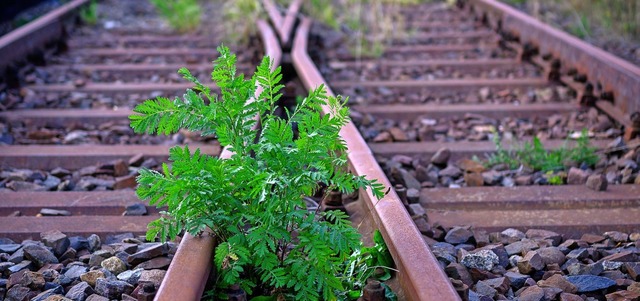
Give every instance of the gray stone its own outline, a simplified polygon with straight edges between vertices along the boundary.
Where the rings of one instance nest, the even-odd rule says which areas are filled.
[[[639,261],[638,256],[635,251],[629,250],[627,251],[623,251],[609,255],[601,259],[603,260],[619,262],[634,262]]]
[[[607,260],[603,260],[602,263],[604,270],[609,270],[607,271],[614,270],[618,270],[623,266],[623,262],[611,261]]]
[[[497,171],[493,170],[492,170],[487,171],[482,173],[482,177],[484,182],[484,184],[492,186],[497,184],[500,183],[503,177],[501,173]]]
[[[421,185],[419,181],[409,172],[403,169],[400,169],[400,172],[404,186],[408,189],[412,189],[411,188],[419,190],[421,189]]]
[[[9,270],[9,268],[13,267],[15,264],[11,262],[0,262],[0,275],[4,273],[4,272]],[[1,284],[0,286],[1,288]]]
[[[562,236],[559,234],[555,232],[547,230],[539,229],[528,229],[525,234],[527,238],[534,240],[536,239],[540,239],[551,240],[553,246],[558,246],[562,241]]]
[[[55,289],[50,289],[42,292],[31,299],[30,301],[48,301],[53,299],[53,295],[54,296],[61,294]],[[54,300],[61,301],[65,299],[58,299],[60,298]]]
[[[144,271],[143,271],[139,280],[139,282],[143,282],[145,281],[153,283],[157,289],[160,285],[165,276],[166,272],[167,271],[161,270],[146,270]]]
[[[87,298],[85,301],[109,301],[109,299],[105,297],[95,294],[93,294],[88,297]]]
[[[497,278],[489,279],[477,282],[479,283],[481,282],[496,290],[499,294],[505,294],[509,290],[511,282],[510,281],[508,277],[499,277]]]
[[[34,294],[36,293],[32,293],[30,289],[19,285],[15,285],[9,289],[6,293],[4,301],[21,301],[28,300],[30,296],[36,295]]]
[[[48,175],[46,179],[46,180],[41,184],[45,186],[47,190],[54,190],[61,184],[61,180],[59,178],[52,175]]]
[[[30,271],[26,271],[22,276],[20,283],[23,286],[28,287],[33,290],[39,291],[43,288],[45,284],[45,280],[42,274],[43,273],[34,272]]]
[[[88,296],[93,294],[94,292],[93,288],[86,282],[80,282],[72,287],[66,294],[65,297],[70,299],[74,301],[84,301]]]
[[[473,236],[473,232],[468,229],[469,228],[461,227],[454,227],[447,233],[445,237],[445,241],[448,243],[455,244],[461,244],[466,242]]]
[[[514,272],[508,272],[503,275],[506,277],[510,280],[511,286],[512,286],[517,289],[521,288],[525,283],[527,279],[530,279],[530,276]]]
[[[123,294],[129,294],[133,291],[134,287],[130,284],[126,282],[117,280],[109,280],[102,278],[97,279],[95,290],[96,293],[110,299],[120,299]]]
[[[58,256],[62,255],[67,249],[70,245],[70,241],[67,236],[58,230],[49,230],[51,231],[44,232],[40,234],[41,239],[46,246],[52,248],[55,255]]]
[[[430,161],[432,164],[441,165],[446,165],[449,160],[451,155],[451,151],[447,148],[441,148],[433,155]]]
[[[95,287],[99,279],[104,279],[105,275],[103,271],[97,270],[92,270],[85,273],[80,276],[80,280],[86,282],[93,287]]]
[[[562,265],[566,260],[564,253],[559,250],[558,248],[554,247],[545,247],[547,248],[542,248],[538,250],[537,251],[540,256],[542,259],[545,265],[551,264],[555,264]]]
[[[488,271],[492,270],[494,266],[500,264],[499,259],[496,254],[489,250],[480,250],[478,252],[466,255],[462,257],[461,263],[468,268],[474,268]]]
[[[510,228],[501,232],[501,238],[506,239],[507,243],[512,243],[516,241],[519,241],[525,238],[526,236],[523,232],[516,229]]]
[[[467,269],[462,265],[457,263],[450,263],[445,269],[445,273],[446,273],[448,277],[455,279],[460,280],[465,284],[470,287],[474,284],[473,279],[471,275]]]
[[[0,244],[0,253],[6,253],[11,254],[18,250],[21,246],[20,244]]]
[[[536,271],[542,270],[545,266],[543,261],[539,254],[535,251],[529,251],[517,264],[518,270],[523,274],[530,274]]]
[[[35,245],[28,245],[23,248],[24,252],[25,258],[31,261],[39,267],[41,267],[49,263],[57,263],[59,262],[55,255],[50,251],[46,248],[41,246]]]
[[[456,178],[461,176],[462,175],[462,171],[458,168],[452,165],[450,165],[440,171],[439,174],[440,176],[447,177]]]
[[[136,203],[127,206],[123,215],[128,216],[140,216],[145,215],[147,214],[147,210],[145,205],[141,203]]]
[[[117,275],[121,273],[127,269],[126,264],[119,258],[115,256],[109,258],[102,261],[100,265],[107,270],[115,275]]]
[[[63,274],[67,277],[73,280],[74,280],[78,279],[81,275],[87,272],[87,268],[83,266],[79,265],[74,265],[70,267],[69,267],[67,271]]]
[[[487,296],[493,298],[497,293],[496,289],[493,288],[487,284],[482,281],[479,281],[475,286],[475,291],[480,295]]]
[[[8,267],[7,271],[8,270],[11,273],[15,273],[21,271],[21,270],[30,268],[33,264],[31,261],[25,260]]]
[[[161,256],[167,255],[168,249],[166,244],[154,244],[154,245],[141,250],[134,254],[131,254],[127,260],[131,266],[137,265],[143,262],[156,257]]]
[[[420,190],[419,190],[411,188],[409,189],[407,189],[407,199],[410,204],[412,204],[419,203],[420,199]]]
[[[94,251],[100,248],[102,244],[101,245],[101,241],[100,237],[95,234],[91,234],[87,239],[88,243],[88,247],[90,251]]]
[[[545,280],[538,281],[538,285],[541,287],[553,287],[558,288],[567,293],[571,293],[573,294],[577,292],[578,288],[570,282],[566,280],[566,278],[559,274],[556,274],[552,276]]]
[[[613,242],[618,243],[624,243],[628,241],[629,235],[625,233],[617,231],[610,231],[604,233],[604,236],[611,239]]]
[[[112,257],[113,255],[110,251],[104,250],[99,250],[90,255],[89,263],[88,263],[90,267],[99,266],[102,262],[108,258]]]
[[[543,289],[537,286],[530,286],[523,290],[518,297],[518,301],[540,301],[544,300],[545,293]]]
[[[433,253],[437,260],[443,263],[444,265],[445,266],[451,263],[456,263],[457,261],[456,256],[453,255],[447,252],[442,249],[433,249]]]
[[[605,175],[603,174],[596,174],[588,177],[586,184],[587,187],[593,190],[598,191],[605,191],[607,188],[608,183]]]
[[[587,182],[587,178],[591,175],[587,172],[579,168],[573,167],[571,167],[568,173],[567,180],[567,184],[570,185],[583,185]]]
[[[134,270],[128,270],[121,273],[117,275],[117,279],[123,281],[127,282],[135,286],[138,282],[143,270],[142,268],[138,268]]]
[[[572,251],[568,253],[566,257],[571,259],[571,258],[580,260],[584,259],[588,257],[588,253],[587,249],[583,248],[579,248],[579,249],[572,250]]]
[[[509,256],[518,254],[524,254],[539,247],[537,243],[533,241],[528,239],[525,239],[520,241],[516,241],[505,246],[505,248]]]
[[[504,267],[504,268],[508,267],[509,263],[509,257],[507,252],[503,245],[499,244],[491,244],[493,245],[488,245],[484,247],[481,248],[484,249],[489,250],[491,251],[498,256],[500,266]]]
[[[617,283],[610,279],[604,277],[589,275],[578,275],[574,276],[567,276],[566,279],[571,283],[577,287],[577,293],[582,293],[595,291],[608,288],[615,285]]]
[[[426,214],[426,212],[424,208],[423,208],[421,204],[410,204],[408,210],[410,215],[413,216],[425,216]]]
[[[504,177],[501,182],[501,185],[505,187],[514,187],[516,183],[514,179],[511,177]]]
[[[26,191],[46,191],[47,189],[46,187],[32,182],[20,181],[11,181],[4,185],[8,188],[14,191],[19,191],[17,192]]]
[[[169,266],[171,262],[171,258],[165,257],[157,257],[150,260],[144,262],[136,266],[136,268],[140,268],[145,270],[158,269],[165,269]]]
[[[110,244],[121,243],[125,240],[134,238],[134,237],[133,233],[129,233],[131,232],[127,233],[124,233],[115,235],[111,235],[107,236],[106,241],[105,239],[105,244]],[[157,243],[154,243],[150,245],[157,245]]]

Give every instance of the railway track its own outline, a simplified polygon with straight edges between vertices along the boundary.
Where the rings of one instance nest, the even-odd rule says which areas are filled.
[[[396,38],[379,59],[358,59],[331,50],[334,45],[307,47],[311,21],[298,13],[302,1],[294,1],[283,16],[270,1],[264,1],[274,31],[264,22],[259,22],[266,53],[294,69],[289,90],[312,88],[324,83],[337,93],[352,97],[353,121],[340,132],[348,145],[350,171],[376,179],[393,190],[378,202],[369,191],[361,191],[351,210],[382,232],[398,269],[394,286],[402,300],[438,300],[519,298],[529,300],[574,300],[587,298],[633,297],[638,278],[640,215],[640,185],[631,183],[638,178],[636,137],[639,126],[634,122],[640,78],[639,69],[490,0],[468,0],[455,7],[427,4],[403,11],[408,25],[416,29],[415,34]],[[25,178],[41,176],[43,184],[56,168],[66,169],[71,176],[79,169],[99,180],[106,174],[110,191],[82,192],[9,192],[1,194],[3,215],[29,215],[0,217],[0,236],[19,240],[39,237],[40,233],[56,228],[69,235],[143,233],[159,211],[148,206],[146,216],[119,216],[125,207],[139,202],[131,190],[118,191],[122,187],[133,187],[136,167],[166,160],[167,142],[144,137],[118,146],[94,141],[87,145],[42,145],[64,142],[70,131],[54,132],[72,120],[88,130],[120,125],[131,111],[113,108],[131,107],[135,101],[163,93],[167,95],[189,88],[169,74],[185,62],[195,70],[207,72],[210,49],[208,38],[150,35],[69,39],[69,54],[55,57],[56,64],[41,68],[50,76],[33,79],[22,91],[21,99],[0,115],[5,124],[44,127],[37,134],[15,131],[14,142],[41,144],[1,146],[0,167],[15,174],[5,178],[5,185],[28,173],[24,169],[49,170],[45,175],[32,173]],[[568,137],[578,138],[582,126],[590,131],[592,144],[608,157],[601,166],[590,169],[612,183],[603,191],[595,191],[585,185],[535,186],[549,182],[549,175],[505,169],[490,169],[469,158],[496,151],[492,136],[506,133],[526,142],[538,133],[547,148],[561,148]],[[184,235],[179,247],[171,245],[172,262],[155,300],[199,300],[210,272],[215,239],[206,235],[195,237]],[[625,279],[592,291],[579,287],[558,289],[558,275],[581,276],[588,273],[608,279]],[[586,179],[585,169],[578,168],[560,176],[563,182]],[[210,141],[195,141],[210,154],[231,155]],[[34,217],[45,208],[69,212],[67,217]],[[467,263],[476,256],[490,257],[491,268]],[[320,68],[309,58],[321,49],[328,61],[320,62]],[[603,260],[622,263],[613,268],[596,272]],[[169,47],[179,42],[193,47],[150,50],[143,47]],[[126,175],[115,176],[117,166],[129,169]],[[547,262],[551,252],[564,258]],[[196,138],[184,134],[178,142]],[[281,55],[280,48],[291,49],[289,54]],[[91,94],[92,101],[81,101]]]

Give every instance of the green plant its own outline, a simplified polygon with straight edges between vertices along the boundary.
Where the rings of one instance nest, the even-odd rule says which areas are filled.
[[[547,181],[552,185],[560,185],[564,184],[564,180],[562,176],[558,174],[554,174],[554,172],[552,171],[547,171],[546,174]]]
[[[348,110],[341,98],[327,97],[324,85],[313,90],[283,119],[273,114],[282,89],[280,67],[271,72],[270,59],[265,57],[250,80],[236,73],[236,57],[221,45],[211,77],[221,91],[219,95],[193,77],[185,67],[178,72],[196,85],[182,97],[172,100],[161,97],[143,102],[134,109],[135,114],[130,116],[132,129],[139,132],[172,134],[183,128],[201,132],[205,135],[216,135],[221,145],[235,153],[225,161],[182,146],[170,149],[171,168],[164,163],[162,173],[144,169],[139,172],[137,195],[157,206],[168,206],[163,216],[149,225],[148,238],[173,238],[183,230],[195,235],[209,228],[221,243],[215,248],[215,264],[217,279],[216,295],[224,295],[225,289],[237,283],[252,296],[269,296],[300,300],[334,299],[347,289],[341,280],[342,268],[353,252],[361,248],[360,236],[343,213],[338,211],[308,212],[301,197],[313,195],[323,182],[331,189],[349,192],[369,186],[377,197],[382,197],[382,187],[379,183],[343,171],[347,163],[345,142],[339,137],[339,130],[348,120]],[[328,106],[331,114],[321,115],[322,105]],[[264,90],[254,99],[256,84]],[[297,136],[292,129],[292,123],[297,123]],[[262,125],[258,138],[256,124]]]
[[[201,8],[197,1],[198,0],[151,0],[152,3],[158,11],[167,21],[171,27],[180,32],[187,32],[195,30],[200,23],[201,17]]]
[[[492,140],[495,146],[496,151],[488,156],[484,165],[488,167],[494,166],[500,164],[506,164],[509,168],[513,169],[519,167],[520,163],[516,158],[513,151],[506,150],[503,146],[500,136],[497,132],[493,132]]]
[[[90,25],[94,25],[97,23],[98,15],[97,10],[98,6],[96,0],[92,0],[89,4],[81,9],[79,13],[81,19],[83,23]]]
[[[344,268],[341,277],[345,290],[342,294],[338,295],[339,300],[355,300],[362,297],[362,290],[366,283],[367,279],[374,278],[383,281],[390,279],[391,275],[389,267],[393,265],[393,261],[388,249],[380,232],[377,229],[374,233],[373,238],[375,245],[371,247],[364,247],[353,252],[348,261],[344,264]],[[384,285],[386,293],[387,300],[395,300],[395,295],[388,286]],[[377,269],[381,269],[382,273],[376,276],[373,272]]]
[[[520,147],[513,150],[505,150],[498,135],[495,132],[493,141],[496,147],[496,152],[488,156],[484,166],[490,167],[499,164],[505,164],[513,169],[521,165],[525,165],[534,170],[546,172],[551,171],[564,170],[567,166],[585,164],[588,166],[594,166],[597,162],[599,158],[596,152],[596,148],[590,146],[587,129],[583,129],[574,147],[567,147],[566,144],[559,148],[550,151],[546,150],[539,138],[534,137],[531,143],[526,142]]]
[[[225,37],[233,44],[248,42],[250,36],[254,35],[256,31],[255,20],[259,19],[264,12],[261,4],[259,0],[236,0],[232,1],[226,1],[223,7],[224,24],[225,32]]]

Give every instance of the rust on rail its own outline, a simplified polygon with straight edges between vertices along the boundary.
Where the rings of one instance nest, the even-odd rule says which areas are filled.
[[[89,0],[74,0],[54,10],[32,22],[13,31],[1,37],[0,38],[0,73],[4,73],[5,68],[14,62],[22,60],[29,54],[36,50],[43,45],[53,42],[65,36],[68,30],[65,23],[69,17],[73,15],[74,11],[81,6],[86,4]]]
[[[388,245],[399,271],[398,276],[404,293],[409,300],[459,300],[457,293],[431,253],[397,195],[392,191],[378,202],[369,190],[360,192],[361,199],[365,201],[376,224]],[[376,162],[366,144],[351,121],[340,133],[343,138],[347,143],[349,164],[352,170],[357,174],[366,174],[369,178],[374,178],[387,187],[392,186]],[[307,54],[307,39],[311,23],[310,19],[303,18],[295,37],[292,52],[292,57],[298,76],[309,90],[326,83]],[[333,94],[329,88],[328,93]]]
[[[517,10],[495,0],[464,0],[469,9],[481,16],[485,16],[494,29],[498,29],[518,37],[521,44],[529,43],[536,46],[541,54],[549,54],[561,60],[564,68],[574,68],[581,74],[585,74],[590,82],[595,86],[601,85],[603,89],[599,92],[613,92],[615,106],[627,115],[640,111],[640,102],[637,101],[640,94],[640,67],[634,65],[613,55],[539,21]]]

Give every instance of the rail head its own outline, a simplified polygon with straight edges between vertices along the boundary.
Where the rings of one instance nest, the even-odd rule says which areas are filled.
[[[80,7],[88,3],[89,0],[74,0],[67,3],[39,18],[34,21],[14,30],[0,38],[0,71],[4,72],[5,68],[9,66],[14,62],[22,59],[32,52],[48,43],[64,36],[65,32],[64,21],[76,10]]]
[[[542,22],[505,4],[495,0],[464,0],[471,10],[480,16],[485,17],[492,27],[513,34],[518,37],[522,43],[528,43],[537,46],[541,54],[550,54],[559,59],[565,64],[583,74],[587,75],[589,81],[596,86],[602,86],[602,92],[614,91],[615,106],[628,115],[634,112],[640,111],[640,103],[637,98],[640,93],[640,68],[618,57]]]
[[[421,236],[396,193],[392,191],[380,200],[376,200],[371,191],[367,188],[366,192],[361,190],[360,195],[365,202],[376,224],[388,245],[399,271],[399,279],[403,290],[408,300],[460,300],[459,296]],[[347,141],[350,168],[358,174],[366,174],[369,178],[374,178],[387,187],[392,186],[377,163],[370,150],[351,121],[341,132],[341,136]],[[307,53],[307,41],[312,19],[303,18],[294,38],[292,52],[292,58],[297,74],[308,89],[315,88],[322,84],[326,85],[328,94],[335,95],[329,88]]]
[[[195,301],[200,300],[204,291],[207,280],[211,271],[213,260],[213,254],[216,243],[215,238],[205,231],[201,236],[195,237],[187,233],[182,240],[156,296],[155,301],[167,301],[182,300],[187,301],[191,300]],[[274,68],[281,64],[282,53],[275,34],[266,21],[257,19],[256,24],[265,48],[265,54],[271,58]],[[225,147],[220,154],[220,159],[227,159],[234,154]],[[257,95],[261,91],[256,91]]]

